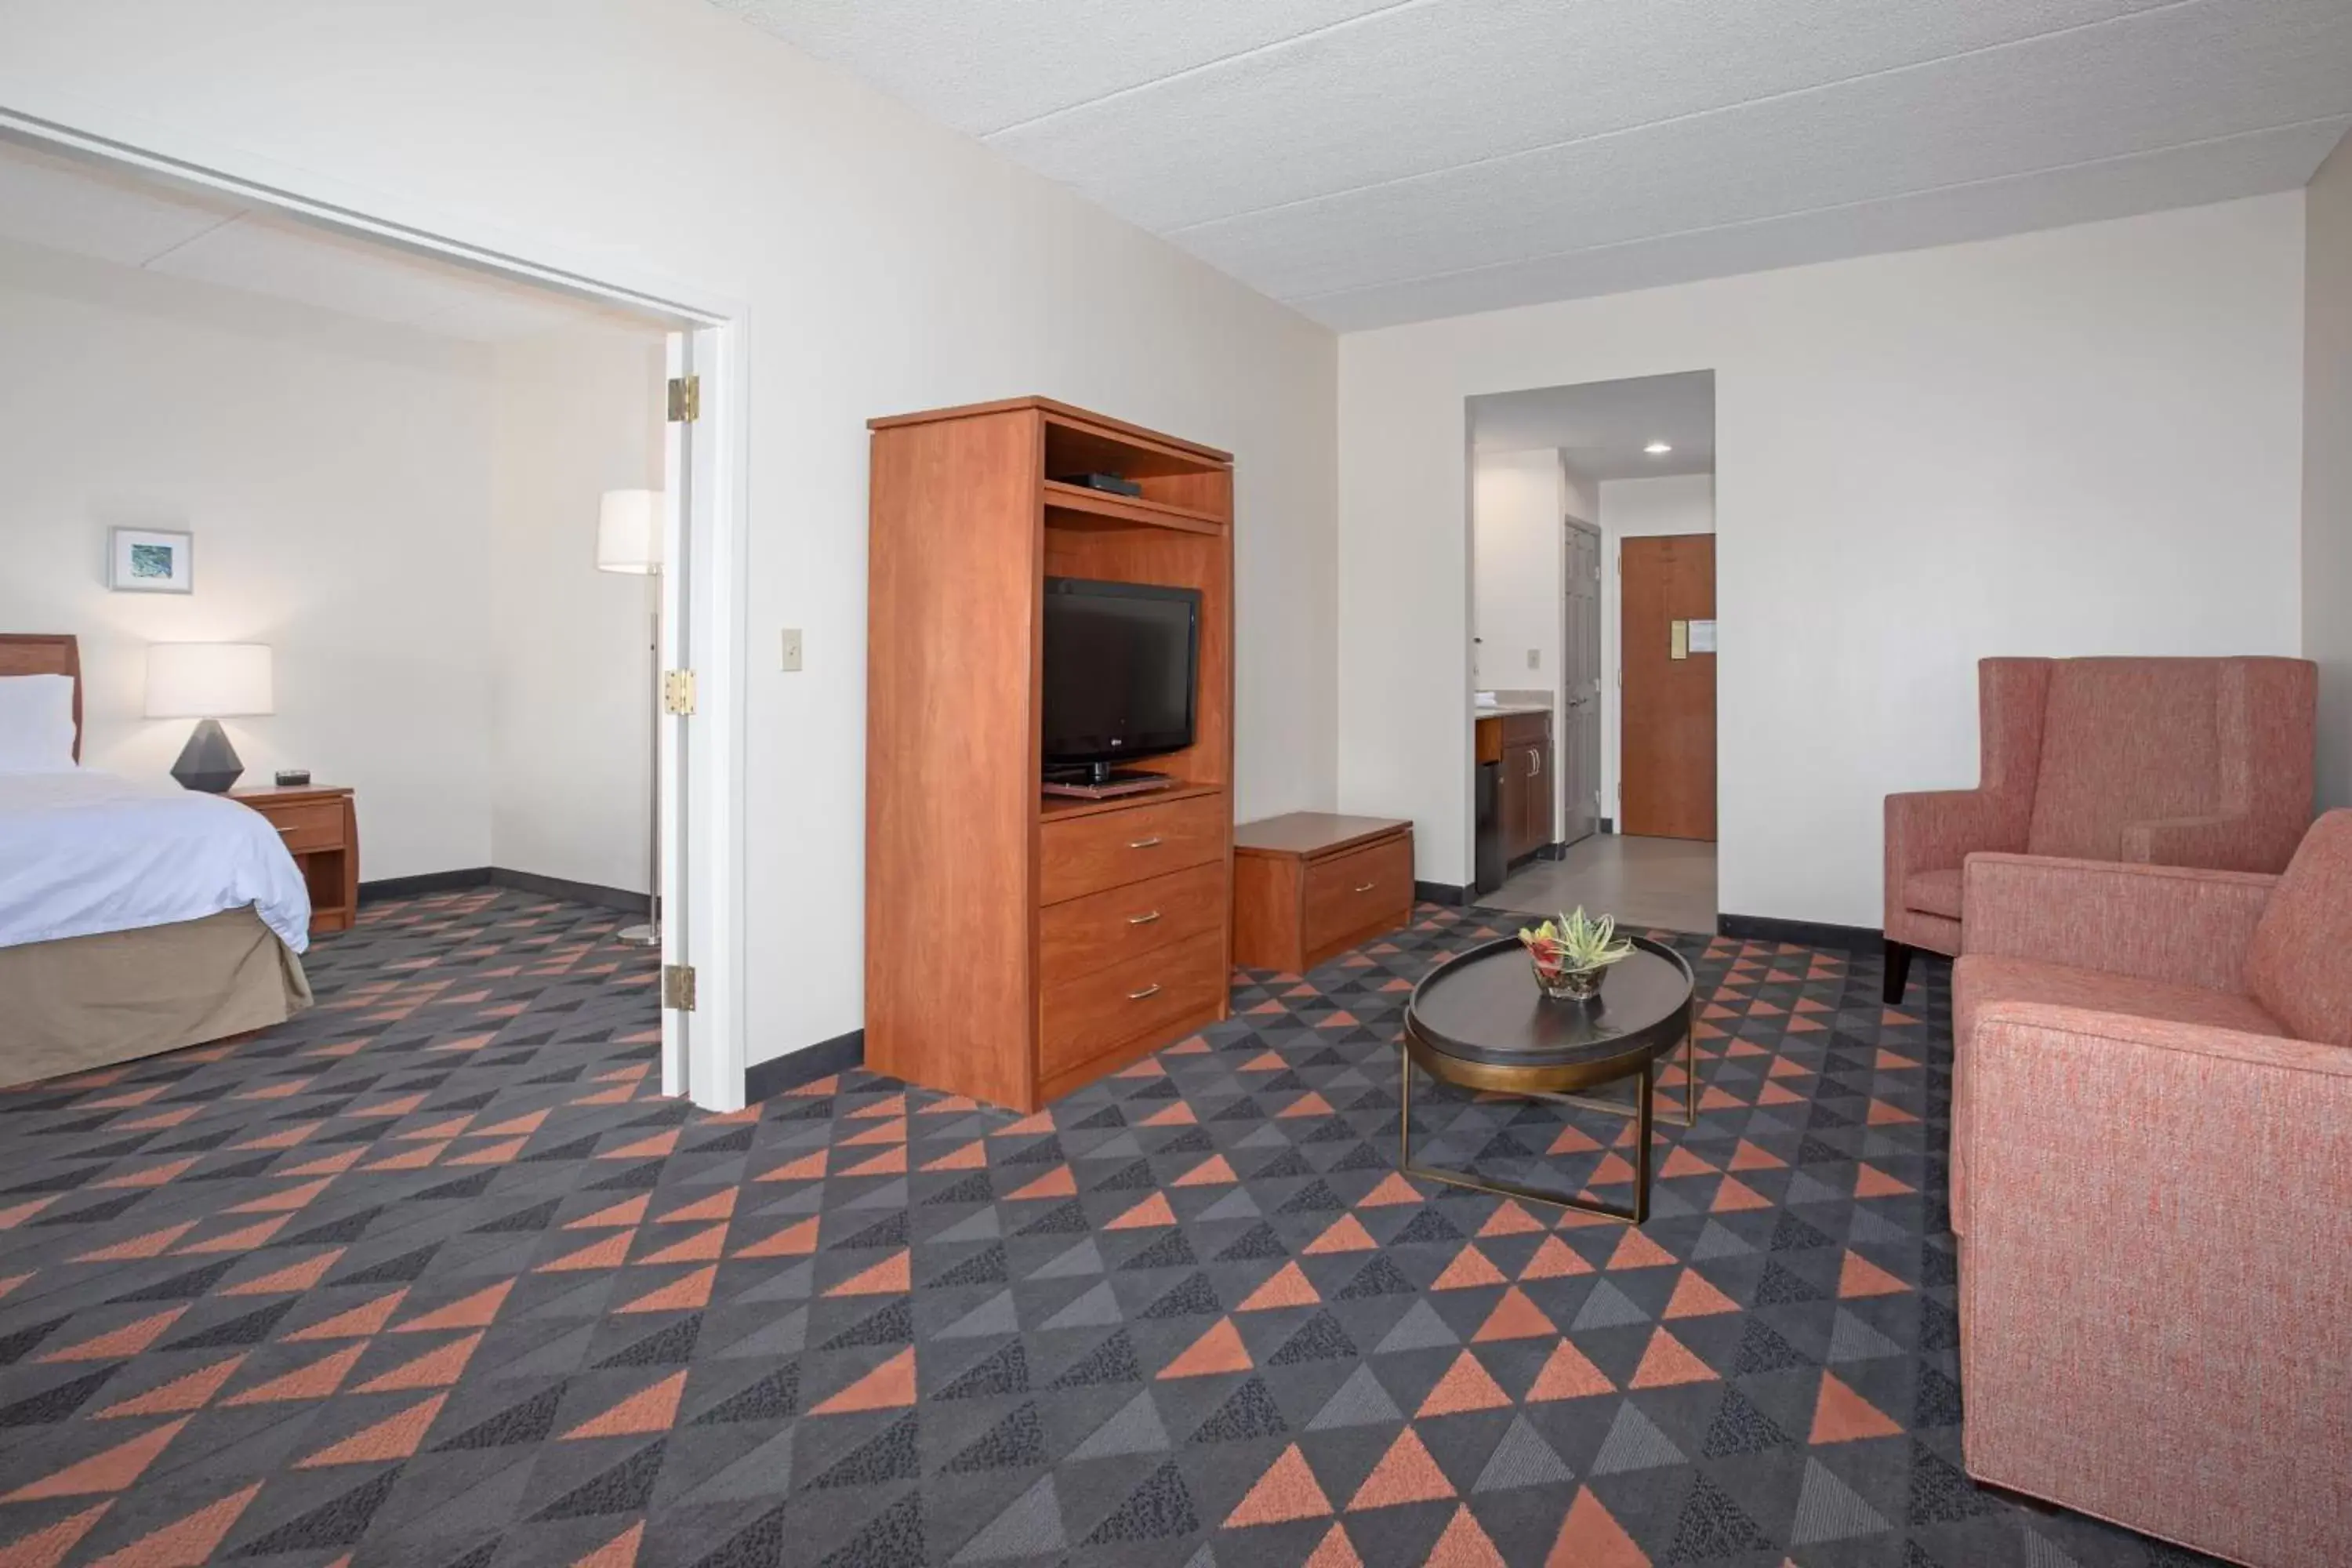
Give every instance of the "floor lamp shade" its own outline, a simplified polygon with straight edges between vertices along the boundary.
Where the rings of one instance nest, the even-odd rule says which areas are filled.
[[[601,571],[643,574],[657,572],[662,565],[663,491],[641,489],[604,491],[600,503],[596,546],[596,566]]]
[[[200,720],[171,772],[187,788],[213,793],[226,792],[242,773],[242,763],[217,721],[222,717],[267,715],[274,712],[274,679],[270,647],[257,644],[155,644],[149,647],[145,711],[150,719],[194,718]]]

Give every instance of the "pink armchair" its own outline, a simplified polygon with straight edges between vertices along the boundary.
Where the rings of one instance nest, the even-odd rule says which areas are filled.
[[[1976,850],[2275,873],[2287,863],[2311,818],[2316,672],[2311,661],[2276,658],[1990,658],[1979,661],[1980,784],[1974,789],[1888,795],[1885,806],[1885,1001],[1901,1001],[1914,949],[1955,955],[1962,952],[1961,863]]]
[[[2300,1568],[2352,1563],[2352,810],[2335,810],[2315,825],[2284,876],[1980,854],[1965,865],[1966,950],[1955,967],[1951,1215],[1962,1243],[1959,1305],[1966,1468],[1972,1476],[2238,1562]]]

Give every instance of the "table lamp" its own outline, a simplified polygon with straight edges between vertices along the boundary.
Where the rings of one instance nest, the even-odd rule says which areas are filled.
[[[218,721],[221,718],[266,715],[275,712],[271,650],[268,645],[169,643],[149,646],[145,716],[157,719],[195,718],[200,721],[170,772],[187,789],[216,794],[227,791],[242,773],[243,765]]]

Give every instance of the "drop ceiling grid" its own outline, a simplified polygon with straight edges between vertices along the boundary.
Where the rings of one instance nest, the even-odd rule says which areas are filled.
[[[1735,0],[1323,0],[1276,7],[1223,0],[1184,8],[1098,6],[1087,0],[714,0],[1190,249],[1226,272],[1342,330],[2105,217],[2298,186],[2352,121],[2352,6],[2336,0],[1806,0],[1761,6]]]

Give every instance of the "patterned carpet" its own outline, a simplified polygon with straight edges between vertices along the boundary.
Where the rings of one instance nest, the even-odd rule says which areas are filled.
[[[1244,974],[1232,1022],[1024,1120],[856,1072],[723,1118],[656,1097],[650,959],[610,944],[611,913],[491,889],[386,904],[313,951],[319,1008],[269,1035],[0,1096],[0,1568],[418,1564],[423,1568],[1120,1563],[1212,1568],[1261,1564],[2136,1564],[2191,1560],[2135,1536],[1978,1491],[1959,1471],[1953,1243],[1942,1226],[1949,1005],[1939,966],[1902,1013],[1881,1008],[1875,965],[1773,945],[1684,938],[1704,986],[1701,1126],[1666,1129],[1651,1223],[1640,1231],[1405,1182],[1394,1173],[1394,1028],[1411,979],[1488,927],[1449,910],[1307,976]],[[1427,1158],[1624,1194],[1622,1119],[1416,1091]]]

